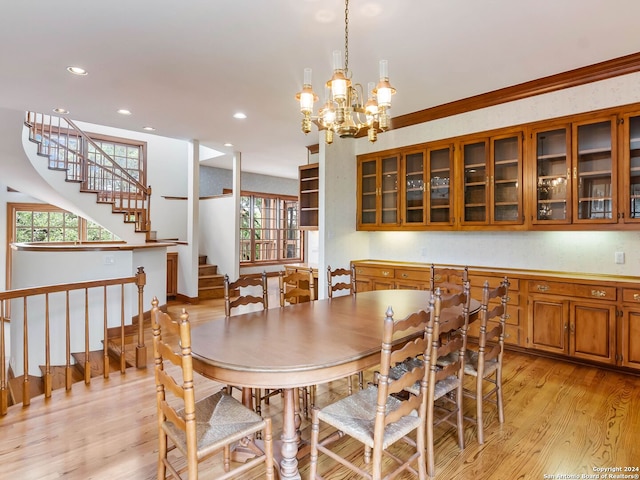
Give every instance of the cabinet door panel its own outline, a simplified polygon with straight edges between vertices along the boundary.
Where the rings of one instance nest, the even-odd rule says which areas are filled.
[[[615,325],[616,311],[615,306],[611,305],[572,303],[572,309],[570,354],[576,357],[600,362],[615,363]]]
[[[522,207],[522,149],[521,134],[502,138],[492,139],[492,167],[491,179],[493,206],[491,217],[493,223],[508,223],[517,224],[523,222]]]
[[[568,314],[568,302],[560,300],[554,300],[538,298],[531,298],[529,302],[529,346],[538,349],[561,354],[568,353],[567,342]]]
[[[622,328],[622,332],[621,350],[622,360],[621,364],[626,367],[636,368],[640,369],[640,310],[628,310],[623,318]]]
[[[535,211],[533,215],[533,223],[547,224],[568,223],[571,217],[570,198],[571,189],[570,184],[571,177],[570,150],[570,128],[564,127],[534,132],[534,139],[536,143],[536,198]]]

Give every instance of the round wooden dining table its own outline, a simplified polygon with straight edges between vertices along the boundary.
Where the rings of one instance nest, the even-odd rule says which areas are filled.
[[[194,326],[192,330],[192,351],[194,359],[194,370],[207,377],[225,384],[246,388],[283,389],[283,422],[280,455],[280,478],[285,479],[300,479],[297,460],[300,420],[294,393],[296,388],[319,384],[342,378],[379,364],[384,317],[390,306],[395,319],[401,319],[416,311],[429,309],[430,292],[418,290],[378,290],[257,311],[213,320]],[[479,302],[472,300],[471,313],[477,312],[480,306]]]

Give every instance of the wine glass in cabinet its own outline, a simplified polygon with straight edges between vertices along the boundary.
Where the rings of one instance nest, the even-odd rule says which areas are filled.
[[[569,223],[571,214],[570,200],[571,186],[570,128],[567,124],[555,128],[532,131],[532,137],[535,141],[536,176],[535,181],[536,196],[535,211],[533,215],[533,223],[540,224],[560,224]]]

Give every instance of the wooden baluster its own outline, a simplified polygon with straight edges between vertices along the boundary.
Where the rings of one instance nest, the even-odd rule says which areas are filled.
[[[45,292],[45,371],[43,380],[44,384],[44,393],[46,398],[50,398],[52,393],[51,359],[50,344],[50,313],[49,294]]]
[[[110,366],[108,348],[109,350],[108,326],[107,303],[107,288],[106,284],[103,288],[103,375],[105,379],[109,378],[110,370]]]
[[[146,274],[143,267],[139,266],[137,269],[136,278],[136,283],[138,290],[138,344],[136,350],[136,367],[139,369],[146,368],[147,354],[147,349],[144,340],[144,287],[146,283]]]
[[[66,341],[66,354],[65,377],[65,388],[67,391],[71,389],[73,381],[71,368],[70,335],[70,310],[69,291],[66,291],[66,325],[65,329]]]
[[[84,302],[85,306],[85,351],[84,372],[84,376],[85,384],[89,385],[91,381],[91,370],[89,344],[89,315],[88,292],[88,288],[85,288]]]
[[[7,414],[8,406],[8,394],[6,374],[7,372],[5,362],[5,311],[6,301],[1,299],[0,304],[0,416],[3,416]]]
[[[121,316],[120,343],[120,367],[121,373],[124,373],[126,369],[125,346],[124,339],[125,341],[125,322],[124,299],[124,284],[121,287]]]
[[[26,295],[23,299],[23,369],[24,379],[22,384],[23,390],[23,406],[27,406],[30,405],[30,390],[29,373],[28,328],[28,320],[27,298]]]

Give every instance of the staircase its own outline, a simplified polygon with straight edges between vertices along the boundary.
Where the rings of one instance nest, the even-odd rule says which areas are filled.
[[[65,172],[65,182],[78,183],[80,192],[95,194],[96,203],[109,205],[112,213],[122,215],[125,224],[133,224],[136,233],[142,233],[148,241],[151,228],[150,221],[150,204],[151,188],[142,184],[108,154],[69,119],[31,112],[27,112],[25,124],[28,128],[28,139],[37,145],[37,155],[48,158],[47,169]],[[125,238],[107,225],[103,225],[120,237]],[[90,154],[88,145],[92,148]]]
[[[224,275],[218,273],[218,266],[205,263],[207,259],[206,255],[199,255],[198,275],[198,297],[200,300],[207,299],[215,299],[224,298]]]

